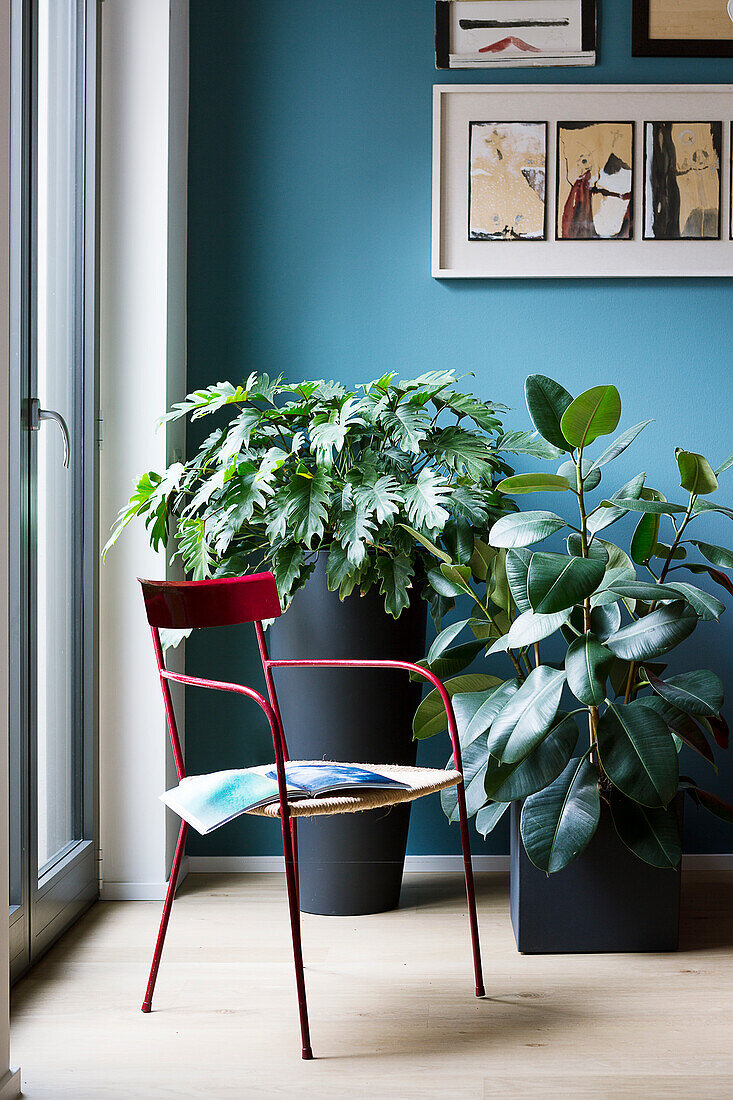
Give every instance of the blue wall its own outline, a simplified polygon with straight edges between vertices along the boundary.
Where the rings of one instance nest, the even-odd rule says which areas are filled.
[[[656,421],[616,470],[623,480],[646,468],[649,483],[675,493],[674,445],[707,452],[717,462],[733,449],[731,359],[733,328],[730,284],[725,280],[434,281],[430,276],[431,86],[437,82],[733,82],[733,61],[630,58],[630,0],[600,0],[600,62],[594,69],[516,70],[506,74],[435,73],[431,0],[367,4],[337,0],[191,0],[190,190],[189,195],[189,388],[244,376],[253,369],[356,383],[393,369],[407,375],[448,367],[475,374],[475,392],[513,406],[511,427],[528,427],[522,396],[523,377],[534,370],[553,375],[575,393],[599,382],[614,382],[622,392],[625,426],[652,415]],[[187,736],[191,772],[272,758],[259,718],[239,705],[192,692],[188,705]],[[272,823],[243,818],[205,840],[194,836],[189,849],[198,854],[252,854],[278,851],[278,830]],[[235,631],[189,642],[190,669],[234,676],[253,670],[254,649]],[[701,627],[683,657],[695,667],[709,663],[733,690],[733,609],[723,628]],[[420,802],[413,815],[409,849],[416,854],[458,851],[457,829],[447,827],[436,798]],[[687,825],[688,851],[733,851],[732,830],[690,810]],[[443,764],[447,749],[437,739],[421,747],[421,762]],[[723,543],[733,532],[728,521],[710,521],[702,538]],[[476,838],[476,852],[506,851],[506,835],[498,831],[485,843]],[[733,762],[710,785],[733,798]],[[706,765],[689,762],[702,782]],[[726,501],[733,498],[733,470]]]

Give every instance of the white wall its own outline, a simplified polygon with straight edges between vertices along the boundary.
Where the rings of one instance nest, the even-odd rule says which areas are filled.
[[[0,0],[0,376],[6,380],[0,388],[0,511],[3,535],[0,539],[0,621],[5,627],[0,633],[0,777],[0,914],[8,913],[9,894],[8,875],[8,749],[9,665],[10,641],[8,632],[9,610],[8,602],[9,486],[9,342],[10,324],[9,291],[10,259],[9,250],[10,206],[10,65],[11,58],[10,0]],[[9,967],[8,921],[3,918],[0,922],[0,959],[4,960],[0,983],[0,1096],[4,1099],[20,1095],[20,1072],[9,1070]]]
[[[100,399],[104,417],[104,439],[100,475],[100,518],[102,541],[143,470],[161,470],[182,447],[182,438],[169,429],[154,430],[155,421],[172,401],[182,397],[185,385],[185,292],[188,63],[188,0],[106,0],[102,7],[100,317]],[[163,578],[166,574],[165,555],[152,553],[141,523],[130,527],[107,556],[100,578],[100,823],[104,898],[154,898],[163,897],[175,826],[157,798],[171,777],[161,693],[137,577]]]

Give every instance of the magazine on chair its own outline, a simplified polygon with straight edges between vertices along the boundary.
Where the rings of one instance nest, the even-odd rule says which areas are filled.
[[[278,801],[277,772],[274,764],[186,777],[179,785],[160,796],[161,800],[203,836],[250,810]],[[357,765],[322,762],[309,763],[287,762],[285,766],[288,800],[317,797],[332,793],[364,788],[385,788],[410,789],[410,784],[395,779],[374,769]]]

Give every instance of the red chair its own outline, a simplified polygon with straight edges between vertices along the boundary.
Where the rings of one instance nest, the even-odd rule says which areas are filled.
[[[282,614],[273,574],[263,573],[246,577],[193,582],[141,581],[157,662],[175,762],[179,780],[186,775],[169,685],[173,682],[243,694],[257,702],[267,717],[273,737],[280,802],[273,810],[281,819],[287,889],[302,1040],[302,1058],[312,1058],[303,969],[298,893],[296,816],[303,813],[303,803],[288,803],[284,767],[288,753],[271,671],[273,667],[385,667],[414,672],[431,682],[440,694],[446,710],[455,768],[461,773],[461,751],[450,697],[440,680],[430,672],[406,661],[333,659],[269,660],[262,622]],[[159,628],[185,629],[243,624],[254,623],[269,701],[252,687],[173,673],[165,668]],[[484,991],[463,778],[450,773],[437,773],[451,777],[438,786],[456,785],[473,957],[476,997],[484,996]],[[178,839],[142,1011],[149,1013],[189,825],[183,820]],[[320,812],[316,800],[309,800],[310,813]],[[390,792],[396,800],[399,792]]]

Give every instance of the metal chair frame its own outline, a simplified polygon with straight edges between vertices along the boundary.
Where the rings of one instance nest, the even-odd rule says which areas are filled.
[[[462,772],[460,743],[450,697],[439,677],[411,662],[382,659],[319,659],[273,660],[269,658],[262,621],[282,614],[273,574],[264,573],[251,576],[190,582],[140,581],[152,636],[175,764],[179,781],[187,775],[169,686],[171,682],[240,694],[256,701],[268,719],[274,745],[287,891],[300,1022],[303,1059],[312,1058],[302,952],[298,882],[297,820],[290,815],[285,771],[288,750],[272,674],[272,668],[380,668],[399,669],[419,675],[436,688],[444,704],[456,771]],[[197,628],[252,623],[256,633],[268,698],[249,686],[175,673],[166,669],[159,630],[163,628]],[[473,959],[476,997],[484,995],[473,873],[470,849],[464,783],[462,779],[457,786],[461,842]],[[187,822],[182,821],[175,851],[142,1011],[149,1014],[188,832]]]

